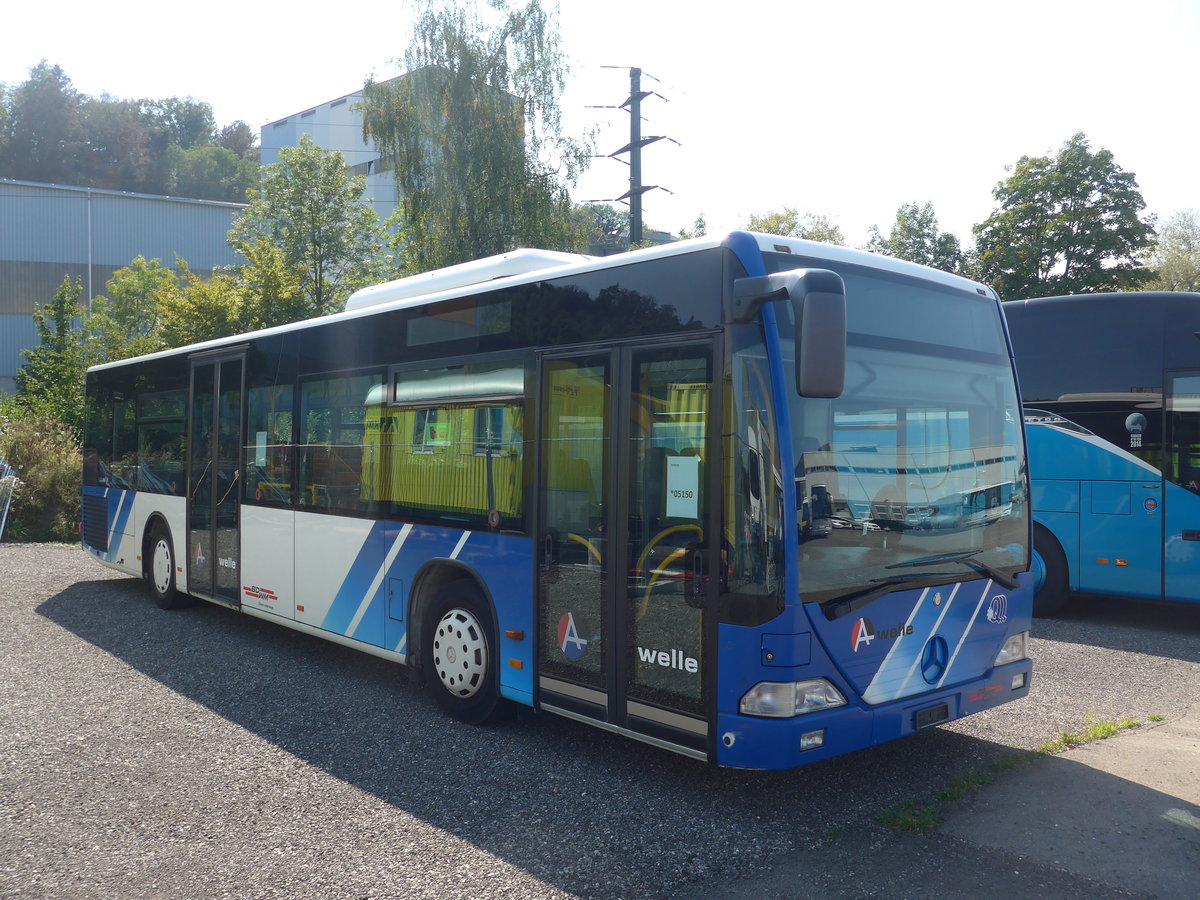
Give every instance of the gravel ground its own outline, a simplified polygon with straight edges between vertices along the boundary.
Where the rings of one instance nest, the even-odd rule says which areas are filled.
[[[1101,600],[1035,627],[1033,690],[1023,701],[918,736],[788,773],[722,771],[557,717],[528,715],[484,730],[448,721],[401,667],[215,606],[160,612],[139,583],[100,567],[76,547],[0,544],[0,897],[27,898],[396,898],[686,897],[803,862],[807,883],[788,896],[916,896],[900,885],[893,894],[838,886],[849,860],[899,853],[937,865],[933,838],[898,838],[874,822],[876,814],[909,800],[928,800],[953,781],[1095,719],[1177,717],[1193,703],[1200,663],[1200,609],[1138,606]],[[1012,877],[981,863],[960,896]],[[1055,873],[1040,873],[1049,889]]]

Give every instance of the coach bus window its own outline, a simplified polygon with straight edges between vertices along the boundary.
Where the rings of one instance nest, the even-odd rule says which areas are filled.
[[[341,511],[363,511],[369,508],[369,499],[360,495],[363,473],[364,430],[367,419],[367,404],[379,405],[382,401],[383,374],[374,374],[305,382],[301,388],[300,483],[299,504],[303,507]]]
[[[1168,399],[1168,437],[1167,458],[1164,472],[1169,480],[1195,493],[1200,493],[1200,374],[1170,375]]]
[[[244,499],[248,501],[286,504],[292,502],[292,419],[293,389],[291,385],[256,385],[250,387],[248,393],[246,437],[243,460]]]

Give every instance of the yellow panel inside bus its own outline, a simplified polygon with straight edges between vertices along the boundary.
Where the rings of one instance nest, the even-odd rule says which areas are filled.
[[[554,498],[558,492],[570,492],[598,508],[597,502],[603,487],[601,483],[607,439],[605,413],[608,396],[608,389],[602,367],[586,366],[581,368],[561,368],[553,372],[548,396],[546,450],[548,455],[545,474],[545,489],[551,493],[550,504],[554,506]]]
[[[360,496],[365,500],[383,501],[415,508],[485,515],[494,509],[504,516],[516,516],[522,512],[522,409],[517,405],[410,407],[399,408],[368,405],[364,425]]]

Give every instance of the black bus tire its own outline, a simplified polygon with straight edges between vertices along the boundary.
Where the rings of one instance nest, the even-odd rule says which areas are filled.
[[[421,655],[424,678],[441,709],[454,719],[469,724],[482,724],[499,717],[505,707],[499,695],[497,642],[490,608],[474,585],[464,579],[448,583],[425,612]]]
[[[164,523],[158,521],[152,528],[148,536],[144,555],[146,580],[155,604],[162,609],[177,609],[187,605],[187,597],[176,589],[176,560],[170,531]]]
[[[1034,551],[1041,558],[1045,573],[1044,581],[1042,587],[1036,591],[1033,601],[1033,617],[1052,617],[1062,612],[1069,598],[1068,567],[1066,557],[1058,541],[1049,530],[1039,524],[1033,523]]]

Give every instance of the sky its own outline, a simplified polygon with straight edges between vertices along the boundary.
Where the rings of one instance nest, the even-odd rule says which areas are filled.
[[[1195,61],[1200,53],[1200,3],[1195,0],[955,0],[816,2],[812,0],[740,0],[730,3],[665,0],[560,0],[558,24],[573,73],[561,106],[571,131],[599,128],[598,148],[607,154],[628,142],[627,112],[590,106],[618,106],[629,94],[628,66],[643,69],[643,87],[660,93],[643,104],[642,134],[671,137],[643,150],[643,182],[664,187],[644,195],[645,227],[677,232],[703,215],[710,234],[745,226],[750,216],[789,207],[829,217],[853,246],[865,243],[872,224],[887,232],[901,203],[932,203],[942,229],[968,243],[972,228],[996,208],[991,192],[1020,157],[1053,154],[1077,131],[1113,153],[1119,167],[1135,174],[1149,212],[1162,220],[1180,210],[1200,210],[1200,118],[1197,114]],[[191,4],[120,0],[108,4],[62,0],[52,9],[24,2],[6,10],[0,40],[0,83],[15,85],[42,59],[60,66],[82,93],[123,98],[189,96],[211,103],[218,125],[241,120],[258,127],[359,89],[366,78],[399,75],[414,10],[405,0],[345,6],[222,0]],[[578,202],[614,198],[628,190],[628,167],[600,157],[572,192]]]

